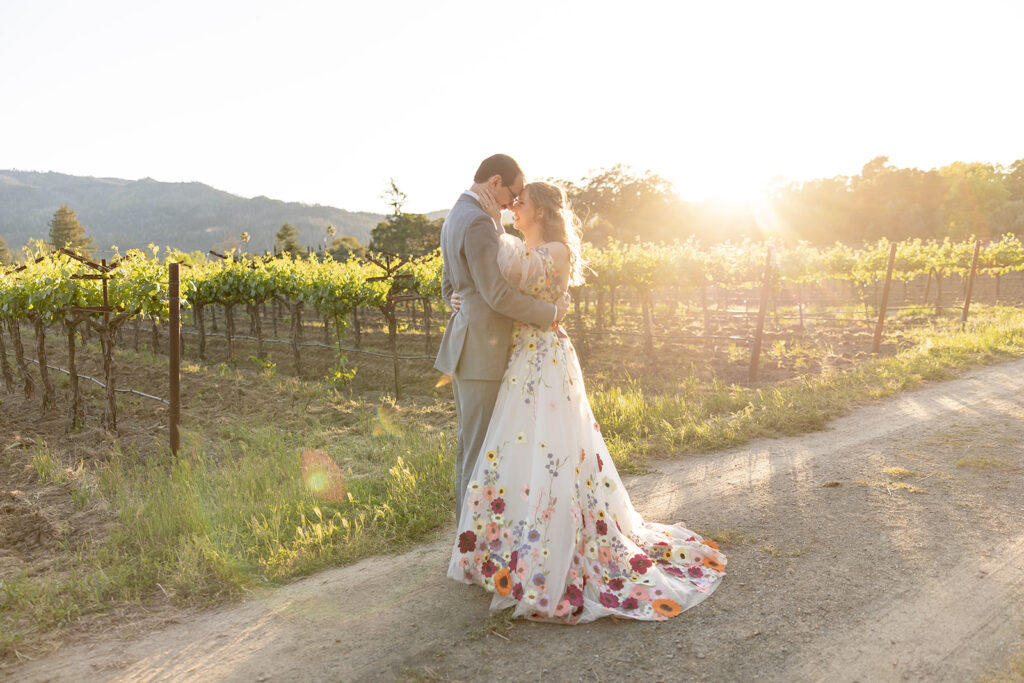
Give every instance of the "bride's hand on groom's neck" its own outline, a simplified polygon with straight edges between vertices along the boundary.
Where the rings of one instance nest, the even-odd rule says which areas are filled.
[[[485,187],[478,191],[481,208],[494,220],[497,225],[501,226],[501,208],[494,196],[489,188]]]

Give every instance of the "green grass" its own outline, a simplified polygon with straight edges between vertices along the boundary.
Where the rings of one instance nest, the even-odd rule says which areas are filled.
[[[392,414],[384,430],[376,411],[367,409],[347,438],[333,438],[329,429],[254,427],[240,421],[223,421],[213,439],[186,431],[179,458],[160,451],[144,454],[113,452],[103,467],[93,471],[94,491],[73,484],[69,493],[77,507],[84,497],[118,511],[114,531],[101,543],[79,547],[63,544],[61,570],[37,576],[20,575],[0,583],[0,655],[9,654],[30,635],[68,623],[83,614],[105,610],[118,603],[137,603],[162,593],[179,604],[206,605],[237,594],[247,586],[276,583],[329,566],[349,563],[366,556],[398,549],[423,538],[450,518],[452,506],[452,445],[441,432],[425,433]],[[323,447],[337,461],[359,463],[347,472],[348,496],[339,502],[320,501],[304,484],[299,457],[305,447]],[[41,446],[30,460],[39,477],[48,482],[66,481],[57,457]]]
[[[973,323],[964,332],[953,322],[944,319],[910,333],[914,345],[893,356],[870,358],[844,371],[802,376],[788,382],[756,388],[715,382],[702,384],[693,376],[682,378],[674,391],[648,394],[637,381],[595,392],[590,399],[615,463],[625,472],[644,472],[651,458],[718,450],[743,444],[757,438],[788,436],[821,429],[831,419],[844,414],[855,407],[931,381],[947,379],[987,361],[1024,355],[1024,310],[998,307],[977,307]]]

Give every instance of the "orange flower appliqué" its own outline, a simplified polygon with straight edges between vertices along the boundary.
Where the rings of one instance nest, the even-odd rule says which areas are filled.
[[[508,568],[503,568],[494,575],[494,585],[497,593],[502,596],[506,596],[510,594],[512,586],[510,572]]]
[[[659,614],[668,618],[672,618],[680,614],[682,610],[679,604],[672,600],[668,599],[660,599],[655,601],[651,604],[656,614]]]
[[[708,557],[702,558],[701,564],[705,567],[712,569],[719,572],[724,572],[724,565],[716,559]]]

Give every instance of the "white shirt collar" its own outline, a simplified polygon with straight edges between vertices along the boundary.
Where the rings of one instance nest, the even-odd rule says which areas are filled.
[[[479,203],[480,203],[481,199],[479,195],[473,191],[469,189],[468,189],[464,191],[464,193],[469,195]]]

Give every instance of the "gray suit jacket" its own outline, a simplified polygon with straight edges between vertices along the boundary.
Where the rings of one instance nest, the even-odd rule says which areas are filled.
[[[494,223],[470,194],[464,193],[456,203],[443,224],[440,241],[443,260],[442,296],[449,303],[453,291],[458,291],[463,300],[460,310],[452,315],[445,330],[435,364],[436,369],[450,375],[458,374],[462,379],[500,380],[506,368],[513,319],[543,328],[551,325],[556,315],[556,306],[524,294],[512,288],[500,273],[497,266],[498,234]]]

